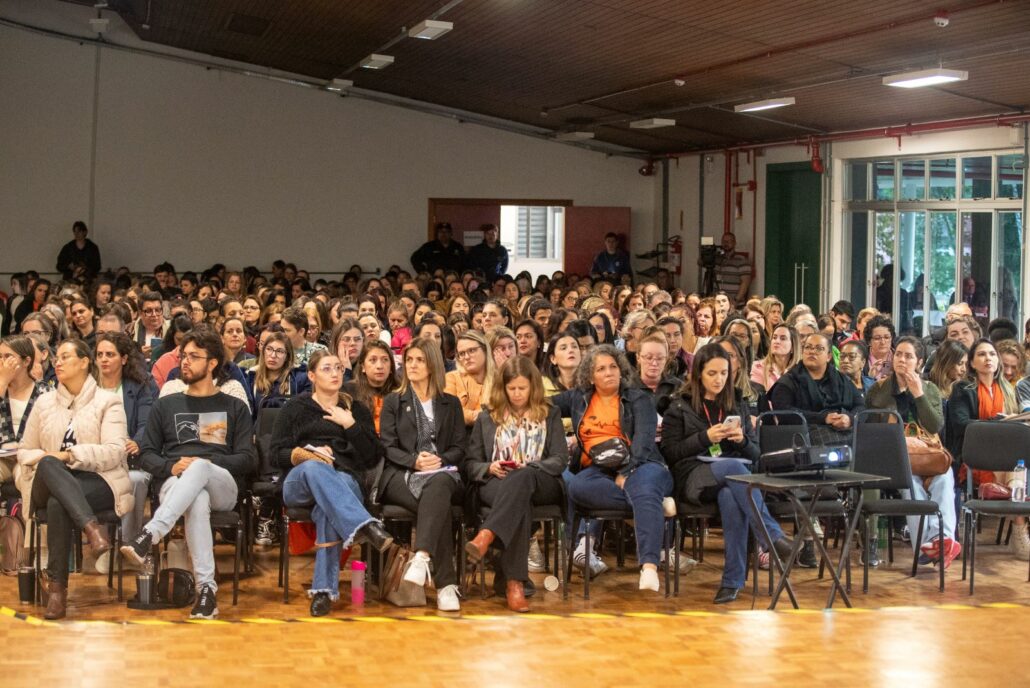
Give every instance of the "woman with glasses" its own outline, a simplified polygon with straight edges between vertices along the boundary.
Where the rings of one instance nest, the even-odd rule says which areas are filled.
[[[316,530],[316,551],[313,582],[309,591],[311,616],[326,616],[339,596],[339,574],[341,547],[348,547],[359,537],[380,552],[389,547],[393,539],[364,506],[365,495],[369,494],[379,456],[372,419],[368,409],[342,391],[344,367],[339,358],[328,350],[317,350],[308,361],[308,375],[312,384],[311,391],[289,400],[277,416],[273,432],[272,449],[278,465],[285,470],[283,481],[283,501],[288,506],[310,507]],[[308,450],[308,446],[316,447],[317,451]]]
[[[764,358],[754,362],[751,369],[751,379],[762,387],[768,392],[782,375],[797,364],[801,358],[799,338],[795,330],[784,324],[773,327],[770,341],[769,352]]]
[[[383,504],[396,505],[416,514],[414,548],[416,553],[404,575],[404,580],[419,586],[432,582],[437,590],[437,608],[442,611],[459,611],[460,607],[454,557],[452,505],[461,505],[462,491],[460,470],[465,458],[466,429],[460,401],[444,389],[445,376],[442,356],[436,343],[424,338],[415,338],[409,343],[403,355],[403,375],[400,389],[384,399],[381,423],[381,439],[386,451],[386,463],[380,483]]]
[[[329,350],[335,353],[345,367],[345,382],[354,378],[354,369],[358,362],[365,340],[365,335],[356,319],[348,317],[344,317],[333,327],[330,338]]]
[[[73,529],[83,532],[97,557],[112,549],[105,528],[100,525],[95,513],[114,510],[121,517],[132,509],[133,500],[126,462],[126,442],[128,438],[124,408],[120,396],[100,389],[91,373],[96,372],[90,348],[82,340],[68,340],[59,346],[55,359],[55,369],[59,383],[57,389],[39,397],[29,417],[18,451],[19,474],[17,480],[27,515],[34,516],[34,509],[46,508],[47,522],[48,564],[43,574],[49,597],[44,617],[48,619],[62,619],[66,613],[68,575]]]
[[[640,340],[637,358],[637,370],[640,381],[640,388],[653,396],[658,416],[658,442],[661,436],[662,415],[669,404],[671,395],[681,386],[682,381],[670,374],[668,341],[664,333],[655,328],[651,328]]]
[[[870,319],[864,329],[864,340],[869,350],[867,365],[867,375],[877,381],[890,377],[892,371],[893,344],[896,337],[894,326],[889,317],[878,315]]]
[[[470,430],[483,409],[482,404],[489,398],[488,381],[492,379],[494,368],[493,358],[490,354],[486,338],[475,330],[469,331],[457,338],[456,349],[457,370],[446,373],[445,391],[459,399],[462,408],[464,424]]]
[[[622,347],[631,366],[636,366],[636,358],[639,342],[647,328],[654,326],[656,322],[654,315],[648,310],[641,309],[627,314],[623,322],[621,331]]]
[[[243,318],[248,336],[256,338],[260,331],[260,323],[262,308],[260,300],[254,296],[247,296],[243,301]]]
[[[257,363],[254,367],[246,371],[247,381],[254,398],[253,417],[256,421],[262,408],[281,408],[289,398],[302,394],[310,390],[310,382],[306,366],[295,367],[293,349],[288,337],[283,332],[273,332],[267,336],[258,356]]]

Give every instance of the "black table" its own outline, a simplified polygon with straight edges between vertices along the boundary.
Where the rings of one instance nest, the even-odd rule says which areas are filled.
[[[822,561],[826,563],[833,579],[828,596],[826,608],[832,608],[838,590],[847,608],[852,606],[846,588],[841,584],[840,576],[847,561],[850,545],[862,507],[862,488],[871,487],[889,480],[885,477],[839,470],[827,470],[819,474],[810,473],[747,474],[727,476],[727,480],[735,481],[746,485],[752,510],[761,528],[763,539],[768,547],[771,565],[775,564],[781,575],[771,599],[769,610],[775,609],[781,593],[786,590],[794,608],[799,608],[790,580],[790,574],[794,567],[804,541],[805,532],[811,535]],[[840,557],[836,568],[812,524],[813,514],[821,493],[827,490],[850,490],[857,493],[852,515],[846,519],[847,527]],[[798,518],[800,531],[794,541],[792,550],[785,563],[781,562],[760,513],[760,509],[755,497],[755,490],[785,495],[795,508]],[[812,493],[807,505],[802,502],[802,493]]]

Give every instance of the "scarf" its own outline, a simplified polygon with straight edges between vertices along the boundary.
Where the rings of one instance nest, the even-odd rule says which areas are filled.
[[[978,416],[979,420],[990,420],[999,414],[1004,413],[1004,396],[998,381],[992,382],[992,389],[988,390],[983,384],[977,382]]]
[[[416,452],[429,452],[437,455],[435,422],[430,422],[421,403],[413,389],[408,392],[406,403],[411,405],[415,413],[416,435]],[[460,484],[461,480],[456,467],[444,465],[436,471],[427,472],[409,471],[406,475],[406,482],[409,489],[416,500],[420,499],[423,489],[428,480],[439,472],[443,471]]]
[[[531,462],[540,460],[543,454],[546,435],[546,429],[543,421],[534,421],[524,418],[519,421],[509,415],[505,421],[497,426],[492,461],[514,461],[521,466]]]
[[[794,378],[799,390],[807,399],[809,403],[807,410],[813,411],[836,410],[850,408],[852,399],[844,385],[853,386],[845,377],[833,368],[828,366],[824,375],[820,380],[814,380],[802,362],[792,368],[787,374]]]

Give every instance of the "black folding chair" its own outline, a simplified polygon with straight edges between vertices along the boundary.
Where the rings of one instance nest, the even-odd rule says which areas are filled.
[[[905,425],[898,412],[881,410],[867,410],[857,414],[854,421],[853,469],[857,472],[886,477],[891,481],[881,487],[886,490],[911,490],[913,480],[904,432]],[[927,516],[937,515],[939,537],[943,540],[943,519],[939,505],[933,500],[903,499],[870,499],[863,502],[862,540],[867,544],[870,537],[875,537],[875,531],[872,527],[873,520],[878,516],[919,516],[919,524],[916,536],[911,575],[916,576],[920,551],[919,547]],[[939,591],[944,592],[944,547],[938,547]],[[868,593],[869,566],[868,543],[863,558],[863,593]],[[888,558],[893,563],[893,547]]]
[[[95,514],[99,523],[107,528],[111,536],[112,548],[109,553],[108,576],[107,587],[113,589],[113,578],[116,565],[118,578],[117,599],[120,603],[123,598],[123,562],[120,551],[122,540],[121,518],[113,511],[102,511]],[[36,587],[36,605],[42,604],[42,583],[40,576],[43,570],[42,555],[41,527],[47,523],[47,509],[43,507],[35,508],[35,513],[29,532],[29,542],[28,561],[33,562],[37,580]],[[72,540],[77,562],[81,568],[81,533],[76,527],[72,529]]]
[[[976,535],[979,516],[983,515],[1010,518],[1021,516],[1030,516],[1030,501],[984,500],[975,498],[973,479],[973,470],[1001,471],[1012,471],[1018,460],[1025,458],[1030,447],[1030,426],[1019,422],[991,421],[972,422],[967,426],[962,447],[962,460],[967,466],[966,497],[963,507],[964,520],[963,545],[963,581],[966,577],[968,560],[969,593],[974,594],[976,547]],[[1028,581],[1030,581],[1030,569],[1028,569]],[[1026,524],[1019,527],[1027,528]]]

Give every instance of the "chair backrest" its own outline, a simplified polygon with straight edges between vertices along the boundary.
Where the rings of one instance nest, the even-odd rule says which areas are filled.
[[[809,440],[809,428],[805,418],[799,411],[767,411],[758,416],[758,432],[760,452],[765,453],[792,448],[797,444],[807,444]]]
[[[965,432],[962,450],[962,461],[972,469],[992,471],[1013,471],[1018,460],[1022,459],[1030,464],[1030,426],[1020,422],[990,421],[977,421],[969,424]]]
[[[255,432],[255,441],[258,457],[258,476],[264,477],[276,474],[280,472],[272,457],[271,444],[272,434],[279,408],[266,408],[259,410]]]
[[[898,412],[882,410],[865,410],[854,417],[853,467],[856,472],[886,477],[891,482],[876,486],[883,489],[911,489],[912,483],[911,465],[908,455],[905,437],[905,426]]]

